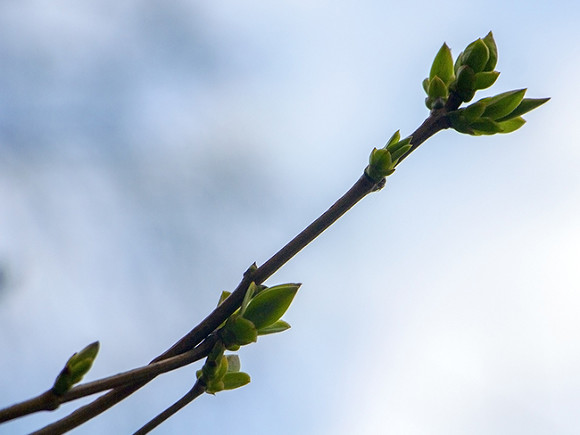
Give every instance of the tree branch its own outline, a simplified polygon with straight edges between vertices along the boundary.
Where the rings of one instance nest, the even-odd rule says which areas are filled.
[[[249,268],[236,288],[226,300],[215,309],[200,323],[166,351],[149,364],[154,365],[190,351],[203,342],[203,348],[207,350],[206,344],[213,331],[239,308],[250,283],[261,284],[310,243],[368,194],[384,187],[385,179],[375,182],[364,173],[345,194],[326,211],[261,266]],[[68,401],[104,390],[100,387],[107,386],[113,389],[89,404],[78,409],[66,417],[34,433],[39,434],[60,434],[79,426],[113,406],[135,392],[160,373],[148,372],[144,370],[128,385],[125,378],[116,379],[112,377],[73,388],[67,395]],[[433,112],[412,135],[412,148],[399,159],[399,163],[431,136],[442,130],[451,127],[446,115],[448,111],[456,109],[459,104],[450,100],[446,107]],[[121,386],[115,385],[115,382],[121,382]]]

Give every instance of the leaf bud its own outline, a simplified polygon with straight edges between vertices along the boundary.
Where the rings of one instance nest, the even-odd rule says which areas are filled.
[[[486,89],[493,85],[499,76],[500,73],[496,71],[484,71],[475,74],[475,79],[474,88],[477,90]]]
[[[373,181],[377,182],[394,172],[394,169],[392,168],[393,164],[390,153],[387,149],[383,148],[380,149],[374,148],[371,153],[369,160],[369,164],[365,170],[365,172]]]
[[[496,120],[505,117],[513,112],[518,106],[521,103],[526,92],[526,89],[521,89],[519,90],[515,90],[502,93],[490,98],[483,99],[482,101],[485,101],[487,106],[483,114],[483,116]]]
[[[281,318],[290,305],[301,284],[284,284],[265,289],[257,295],[250,301],[244,314],[244,318],[250,321],[254,324],[256,329],[261,329],[271,325]]]
[[[524,98],[516,108],[509,114],[497,120],[499,121],[504,121],[513,118],[518,117],[535,109],[550,100],[550,98],[542,98],[538,99]]]
[[[436,55],[433,62],[430,72],[429,76],[429,80],[432,81],[434,77],[438,77],[442,80],[444,84],[448,85],[453,81],[454,77],[454,67],[451,52],[449,48],[445,42]]]
[[[490,57],[489,50],[487,46],[484,41],[480,38],[468,45],[463,53],[462,58],[462,64],[470,66],[476,74],[477,73],[483,71],[486,66],[488,62]]]
[[[484,68],[484,71],[488,71],[490,72],[494,70],[497,64],[498,56],[498,52],[496,44],[491,31],[483,38],[483,41],[487,47],[489,52],[489,58]]]
[[[257,329],[252,321],[240,316],[233,316],[228,320],[223,328],[219,330],[219,335],[225,347],[229,349],[233,346],[243,346],[257,341]]]
[[[471,100],[475,94],[475,75],[474,71],[471,67],[467,65],[462,65],[459,69],[457,73],[457,77],[452,89],[462,101],[467,102]]]

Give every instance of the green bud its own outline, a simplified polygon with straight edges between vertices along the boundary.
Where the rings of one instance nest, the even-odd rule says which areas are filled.
[[[255,294],[259,288],[256,284],[252,281],[248,287],[241,305],[240,312],[243,315],[248,304],[251,299]]]
[[[463,61],[463,52],[461,52],[457,57],[454,64],[454,71],[456,76],[458,72],[458,71],[461,66],[463,66],[462,59]]]
[[[94,361],[87,359],[77,362],[71,369],[70,375],[71,385],[73,385],[81,381],[84,376],[90,369]]]
[[[398,143],[400,140],[400,130],[397,130],[391,137],[388,141],[385,147],[386,148],[388,148],[394,144]]]
[[[474,88],[477,90],[486,89],[493,85],[499,76],[500,73],[496,71],[486,71],[480,72],[475,74],[475,79]]]
[[[496,120],[505,117],[513,112],[519,105],[521,103],[526,92],[526,89],[521,89],[519,90],[509,91],[497,95],[493,97],[483,99],[482,101],[485,101],[487,106],[483,114],[483,116]]]
[[[468,45],[463,53],[462,58],[462,64],[470,66],[476,74],[477,73],[483,71],[486,66],[488,62],[490,57],[489,50],[487,46],[484,41],[480,38]]]
[[[219,330],[219,335],[225,347],[229,349],[233,346],[239,345],[240,346],[249,344],[257,341],[257,335],[258,337],[257,329],[252,321],[240,316],[233,316],[229,318],[224,327]]]
[[[226,374],[223,378],[222,389],[225,390],[232,390],[243,386],[248,384],[251,380],[250,376],[246,373],[242,372],[231,372]]]
[[[290,329],[291,326],[286,322],[282,320],[278,320],[278,321],[267,327],[258,330],[258,336],[272,334],[282,332],[288,329]]]
[[[394,169],[392,168],[393,164],[390,153],[387,149],[383,148],[380,149],[374,148],[371,153],[369,160],[369,164],[365,170],[367,176],[376,182],[393,173]]]
[[[69,359],[64,367],[57,377],[51,390],[57,395],[61,395],[65,393],[75,384],[81,381],[84,376],[90,369],[98,353],[100,345],[98,341],[96,341],[87,346],[79,352],[72,355]]]
[[[425,78],[422,83],[422,86],[426,94],[427,93],[428,93],[429,82],[429,78]]]
[[[220,305],[230,296],[231,292],[227,291],[222,291],[218,302],[218,306]]]
[[[258,267],[256,263],[257,262],[253,262],[249,267],[244,273],[243,275],[246,276],[250,274],[252,274],[256,272],[258,268]]]
[[[253,323],[258,330],[273,324],[282,317],[290,305],[301,284],[285,284],[272,287],[262,291],[251,300],[243,316]]]
[[[412,148],[412,144],[407,144],[399,148],[395,151],[391,153],[391,156],[393,160],[394,164],[396,164],[400,158]]]
[[[496,122],[490,118],[484,117],[478,119],[470,124],[470,126],[473,130],[475,135],[491,135],[502,132],[501,126]]]
[[[467,65],[462,65],[459,69],[457,73],[457,78],[453,85],[453,90],[462,101],[467,102],[471,100],[475,94],[475,75],[474,71],[471,67]]]
[[[207,383],[206,382],[206,387],[205,389],[206,393],[214,395],[214,394],[218,392],[223,391],[225,386],[223,380],[213,380]]]
[[[431,68],[429,76],[429,80],[432,81],[435,77],[439,77],[445,85],[449,84],[453,81],[454,77],[454,67],[451,52],[448,46],[444,43],[436,55]]]
[[[487,47],[489,52],[489,58],[484,68],[484,71],[490,71],[490,72],[494,70],[497,64],[498,56],[498,52],[496,44],[491,31],[483,38],[483,41]]]
[[[472,122],[481,117],[487,105],[481,100],[468,106],[464,109],[462,109],[465,118],[468,122]]]
[[[226,356],[222,356],[222,357],[219,363],[216,371],[213,379],[220,380],[224,377],[223,376],[228,372],[228,360]]]
[[[397,142],[388,144],[387,148],[389,152],[394,153],[399,149],[404,146],[410,144],[412,140],[412,136],[409,136]]]
[[[533,99],[529,98],[524,98],[516,108],[511,112],[507,115],[499,119],[500,122],[520,116],[531,111],[550,100],[550,98]]]
[[[502,130],[503,131],[499,132],[505,134],[510,133],[518,129],[523,126],[526,122],[523,118],[519,117],[515,117],[505,121],[499,122],[498,122]]]
[[[428,96],[433,99],[442,98],[448,98],[448,89],[446,85],[442,79],[435,75],[430,81],[428,93]]]
[[[71,357],[69,363],[73,364],[77,361],[87,359],[93,361],[95,360],[100,348],[100,343],[97,341],[90,344],[83,349],[79,352]]]
[[[436,75],[430,82],[428,92],[428,96],[425,101],[426,106],[430,110],[432,110],[443,107],[448,96],[448,89],[444,82]]]
[[[471,121],[467,120],[465,116],[465,109],[459,109],[448,113],[447,117],[450,123],[452,128],[461,133],[468,134],[473,134],[473,129],[471,129],[470,124]]]

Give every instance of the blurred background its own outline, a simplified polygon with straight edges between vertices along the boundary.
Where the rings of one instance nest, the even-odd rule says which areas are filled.
[[[368,197],[266,283],[300,282],[304,283],[286,317],[293,329],[241,349],[242,369],[252,375],[252,384],[235,391],[203,396],[159,428],[156,433],[321,434],[577,434],[580,430],[580,267],[580,150],[576,123],[580,60],[577,2],[329,1],[57,1],[0,1],[0,408],[47,390],[70,355],[97,339],[102,351],[86,380],[93,380],[145,364],[186,333],[213,309],[222,290],[233,290],[251,262],[262,263],[337,199],[361,175],[373,146],[381,147],[396,129],[409,135],[428,115],[421,86],[436,52],[445,40],[456,56],[469,42],[493,30],[499,49],[499,81],[480,96],[528,86],[528,97],[553,97],[548,104],[527,115],[528,124],[510,136],[472,137],[449,131],[439,133],[401,165],[384,190]],[[131,433],[184,394],[193,384],[198,364],[164,376],[73,433]],[[25,434],[68,414],[79,405],[75,401],[52,413],[41,413],[0,426],[0,434]]]

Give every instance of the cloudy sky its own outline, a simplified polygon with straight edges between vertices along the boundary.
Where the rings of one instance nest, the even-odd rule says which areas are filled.
[[[489,93],[527,87],[529,97],[553,97],[549,104],[526,116],[528,125],[508,136],[472,137],[448,131],[437,134],[400,166],[383,191],[371,195],[267,282],[304,283],[286,317],[293,329],[241,349],[242,369],[252,375],[252,384],[235,391],[203,396],[158,429],[156,433],[321,434],[579,434],[580,380],[580,148],[575,137],[580,63],[579,9],[574,1],[531,2],[231,1],[57,1],[24,0],[0,4],[0,408],[48,389],[70,354],[99,339],[102,350],[87,381],[146,364],[188,331],[214,307],[221,291],[233,289],[251,262],[260,264],[336,200],[362,173],[372,147],[381,147],[396,129],[409,135],[427,115],[421,83],[444,40],[456,55],[471,41],[493,30],[498,45],[500,78]],[[190,389],[199,364],[162,377],[74,433],[131,433]],[[55,412],[39,414],[0,426],[0,434],[27,433],[72,412],[72,403]]]

